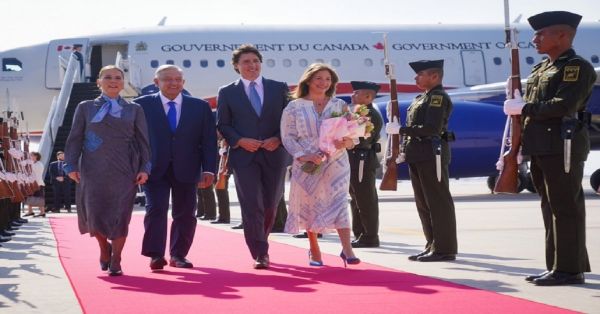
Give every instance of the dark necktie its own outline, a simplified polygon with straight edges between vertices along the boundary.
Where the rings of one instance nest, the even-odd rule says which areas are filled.
[[[261,112],[262,105],[260,97],[256,89],[256,84],[253,80],[249,85],[249,99],[253,107],[257,114],[258,115],[260,116]]]
[[[176,103],[172,101],[171,101],[167,103],[169,107],[168,114],[167,112],[167,117],[169,122],[170,128],[174,134],[177,126],[177,113],[176,106],[175,108]]]

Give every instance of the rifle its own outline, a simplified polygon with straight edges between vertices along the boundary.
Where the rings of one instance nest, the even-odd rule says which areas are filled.
[[[229,147],[225,148],[222,148],[227,150],[220,157],[217,181],[215,185],[215,189],[220,190],[224,190],[226,189],[228,170],[228,161]]]
[[[499,175],[494,188],[494,193],[518,193],[519,182],[518,167],[518,156],[521,144],[521,115],[507,116],[507,126],[505,129],[501,146],[500,158],[498,162]],[[508,98],[514,98],[514,90],[522,91],[521,81],[519,59],[519,50],[516,37],[517,33],[516,28],[511,29],[509,19],[508,0],[505,0],[505,26],[506,46],[511,48],[511,73]],[[510,141],[508,134],[510,128]],[[503,150],[508,147],[508,152]]]
[[[400,134],[388,135],[388,138],[383,161],[383,177],[379,189],[397,191],[397,168],[396,159],[398,158],[399,152]],[[387,38],[387,33],[383,33],[384,43],[384,61],[385,73],[390,82],[390,103],[388,116],[392,121],[394,117],[400,122],[400,118],[397,95],[397,85],[394,73],[393,64],[390,64],[388,51]]]

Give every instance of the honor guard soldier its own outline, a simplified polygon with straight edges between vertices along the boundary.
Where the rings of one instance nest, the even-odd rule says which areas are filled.
[[[522,133],[522,154],[530,157],[533,183],[541,198],[541,206],[545,229],[546,271],[538,275],[527,276],[526,280],[542,286],[584,283],[584,272],[591,271],[585,243],[586,234],[585,225],[585,203],[582,185],[584,162],[587,158],[590,148],[588,129],[590,115],[585,111],[596,77],[593,67],[572,49],[572,44],[581,16],[573,13],[562,11],[551,11],[532,16],[528,20],[535,33],[532,41],[538,53],[549,56],[534,67],[528,79],[524,99],[517,90],[514,97],[504,102],[504,112],[509,115],[521,115],[523,128]]]
[[[453,200],[449,190],[449,180],[448,165],[450,161],[450,152],[448,142],[454,139],[453,133],[447,130],[448,122],[453,108],[453,104],[442,86],[443,73],[443,60],[425,60],[408,63],[415,72],[416,86],[426,91],[415,98],[408,109],[406,125],[402,128],[396,120],[386,125],[386,133],[391,134],[403,134],[403,141],[400,154],[408,164],[410,177],[414,192],[416,205],[427,243],[423,252],[408,257],[409,260],[426,262],[455,260],[457,252],[457,243],[455,210]]]
[[[376,174],[376,170],[379,166],[376,153],[381,151],[378,141],[380,137],[380,132],[383,125],[383,119],[372,104],[380,87],[378,84],[364,81],[350,81],[354,91],[352,95],[352,105],[365,105],[369,110],[367,115],[374,126],[371,136],[367,138],[360,138],[360,142],[352,149],[348,150],[351,173],[350,186],[352,221],[352,225],[353,233],[356,239],[351,243],[353,248],[374,247],[379,247],[378,229],[379,225],[379,211],[377,190],[375,184]]]

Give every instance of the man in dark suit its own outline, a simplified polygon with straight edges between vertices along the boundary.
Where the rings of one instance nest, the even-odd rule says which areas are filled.
[[[253,268],[264,269],[269,267],[268,243],[267,239],[273,225],[278,203],[283,196],[284,173],[290,157],[281,144],[280,133],[280,121],[283,109],[288,104],[288,86],[284,83],[266,79],[261,76],[262,55],[253,45],[242,45],[233,52],[232,63],[235,71],[241,75],[240,79],[220,88],[218,93],[217,124],[219,130],[231,147],[229,153],[229,164],[233,171],[238,197],[241,207],[245,239],[255,263]]]
[[[212,184],[216,167],[217,150],[215,121],[208,102],[181,94],[185,82],[182,71],[179,67],[172,65],[164,65],[157,68],[154,80],[161,92],[141,97],[135,100],[144,110],[147,121],[152,155],[152,167],[149,179],[144,187],[147,200],[144,222],[145,230],[142,247],[142,255],[151,257],[150,268],[154,270],[162,269],[168,262],[164,259],[167,235],[167,217],[170,194],[172,201],[172,221],[170,237],[170,266],[181,268],[190,268],[194,266],[186,258],[192,243],[197,222],[195,217],[196,203],[196,191],[198,187],[203,188]]]
[[[60,212],[60,209],[64,207],[69,212],[71,212],[71,186],[69,177],[65,173],[63,167],[65,163],[64,160],[64,154],[61,150],[56,153],[57,160],[49,164],[49,169],[48,169],[50,177],[53,190],[53,195],[54,199],[53,206],[53,211]]]

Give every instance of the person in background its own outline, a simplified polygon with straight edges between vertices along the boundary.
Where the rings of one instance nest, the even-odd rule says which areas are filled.
[[[43,178],[44,171],[44,167],[41,161],[42,156],[37,152],[31,152],[30,154],[33,162],[32,167],[32,174],[38,185],[39,189],[31,196],[24,201],[28,208],[28,212],[22,216],[45,217],[45,192],[44,194],[45,184]],[[35,215],[34,216],[33,207],[39,207],[40,213]]]
[[[376,169],[380,166],[377,158],[377,154],[380,150],[380,145],[378,141],[380,137],[380,132],[383,125],[383,121],[380,115],[374,107],[372,103],[376,96],[380,86],[376,83],[364,81],[351,81],[351,85],[354,91],[352,95],[352,105],[365,105],[369,111],[367,115],[374,127],[370,137],[366,138],[361,138],[358,144],[352,149],[348,151],[351,172],[350,187],[352,222],[352,228],[355,238],[351,245],[355,248],[376,247],[380,245],[378,233],[379,223],[379,208],[376,184]]]
[[[85,80],[85,62],[83,54],[81,52],[83,46],[80,44],[74,44],[73,47],[73,51],[72,53],[75,59],[78,61],[79,65],[79,69],[80,81],[78,82],[84,82]]]
[[[316,63],[309,66],[304,72],[296,88],[292,94],[293,99],[284,110],[281,121],[281,133],[283,145],[293,157],[290,185],[289,210],[285,231],[289,233],[296,233],[306,229],[309,241],[309,266],[323,266],[323,261],[316,233],[337,230],[343,248],[340,256],[345,264],[357,264],[361,262],[354,254],[351,244],[350,219],[347,200],[350,182],[350,167],[346,150],[354,147],[353,139],[345,137],[335,141],[335,153],[325,157],[319,147],[320,125],[326,119],[334,117],[348,109],[347,104],[342,100],[334,97],[338,76],[330,66],[320,63]],[[308,171],[306,167],[307,162],[319,167],[313,171]]]
[[[386,133],[391,134],[404,134],[401,150],[408,164],[410,177],[414,192],[416,205],[426,240],[425,250],[407,258],[412,261],[431,262],[456,260],[457,250],[457,239],[455,209],[453,200],[449,188],[449,176],[448,167],[451,157],[448,141],[453,138],[448,136],[448,122],[454,106],[442,85],[444,60],[422,60],[408,63],[416,74],[415,78],[416,86],[425,91],[415,98],[408,109],[406,126],[401,127],[397,121],[389,122],[386,126]]]
[[[65,161],[64,152],[59,150],[56,154],[57,161],[51,162],[48,169],[53,190],[53,209],[48,211],[60,212],[61,207],[65,209],[70,213],[71,211],[71,179],[66,174],[64,169]]]
[[[150,150],[146,122],[142,108],[138,104],[128,102],[119,96],[124,87],[124,71],[113,64],[100,69],[97,83],[102,93],[98,98],[81,102],[76,108],[73,120],[73,124],[65,145],[65,171],[77,184],[76,200],[79,229],[82,234],[88,233],[98,241],[100,252],[100,266],[102,270],[108,270],[110,276],[119,276],[123,274],[121,264],[122,253],[128,233],[128,229],[131,218],[138,184],[145,184],[150,170]]]

